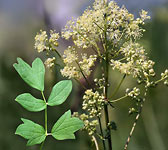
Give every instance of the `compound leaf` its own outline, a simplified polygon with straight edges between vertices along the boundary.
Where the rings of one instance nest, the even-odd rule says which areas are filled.
[[[53,87],[53,88],[49,97],[48,101],[48,105],[51,106],[59,105],[63,103],[67,98],[72,90],[72,81],[70,80],[64,80],[59,82]]]
[[[15,134],[19,135],[28,140],[27,145],[27,146],[31,146],[36,144],[40,144],[41,143],[45,140],[46,136],[44,128],[40,125],[33,122],[27,119],[22,118],[21,120],[23,121],[23,124],[19,125],[16,130]]]
[[[22,94],[18,96],[17,96],[15,100],[20,104],[26,109],[29,111],[36,112],[44,110],[46,108],[46,104],[43,100],[37,99],[30,94],[29,93],[26,93]]]
[[[21,77],[27,84],[36,89],[42,91],[44,91],[44,82],[45,68],[43,63],[40,58],[36,58],[33,62],[31,67],[25,62],[20,58],[17,58],[18,64],[16,63],[13,65],[16,70]]]
[[[84,124],[83,123],[81,120],[75,117],[71,117],[71,112],[70,110],[66,112],[65,112],[54,125],[51,131],[52,136],[56,139],[59,140],[71,139],[75,139],[75,137],[74,132],[75,132],[81,128],[82,128]]]

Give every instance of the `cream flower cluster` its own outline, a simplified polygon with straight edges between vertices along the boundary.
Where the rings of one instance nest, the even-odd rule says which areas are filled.
[[[155,82],[150,79],[155,76],[155,72],[153,68],[155,63],[148,58],[144,48],[137,42],[143,35],[144,30],[142,26],[145,22],[145,20],[150,19],[145,10],[141,10],[139,18],[135,18],[133,14],[129,13],[125,6],[119,7],[116,2],[105,0],[95,0],[92,7],[88,7],[79,18],[68,21],[65,27],[62,31],[61,37],[65,38],[66,40],[70,39],[74,42],[73,46],[68,46],[64,53],[63,57],[57,53],[63,61],[64,65],[63,69],[60,70],[62,75],[70,79],[73,78],[78,81],[82,76],[89,82],[87,78],[91,73],[96,62],[100,64],[102,72],[102,77],[94,79],[96,89],[87,89],[83,97],[82,108],[84,112],[81,116],[77,112],[75,115],[84,121],[84,129],[92,136],[96,131],[96,127],[98,124],[98,118],[101,117],[101,112],[104,108],[104,106],[109,104],[105,99],[109,93],[106,93],[109,86],[109,73],[110,65],[113,70],[118,70],[122,74],[127,75],[131,75],[132,77],[137,79],[138,83],[144,83],[145,90],[144,98],[146,95],[147,88],[154,86],[161,81],[164,81],[164,84],[168,85],[168,70],[161,74],[161,79]],[[45,52],[55,51],[59,45],[58,40],[60,35],[54,31],[50,31],[50,35],[48,39],[46,31],[39,30],[41,31],[35,36],[35,49],[39,52],[47,51]],[[139,88],[135,87],[132,89],[126,89],[126,95],[111,102],[116,102],[126,97],[129,97],[136,101],[136,105],[141,107],[141,103],[145,100],[141,95]],[[45,62],[46,67],[51,68],[54,66],[55,57],[51,58],[48,58]],[[131,108],[129,113],[138,112],[135,108]],[[87,54],[85,49],[93,51]],[[122,81],[118,86],[117,91],[122,83]],[[78,49],[83,49],[81,50],[79,55]]]
[[[48,58],[44,63],[46,67],[47,68],[52,69],[55,63],[55,57],[51,57],[53,58]]]
[[[91,67],[95,65],[94,64],[97,58],[97,55],[90,55],[88,59],[87,54],[84,53],[82,56],[82,61],[79,62],[79,64],[81,67],[81,68],[87,76],[89,76],[91,72]]]
[[[94,92],[93,93],[92,89],[87,90],[85,91],[85,95],[83,97],[83,101],[82,108],[83,110],[87,110],[89,113],[89,118],[92,118],[97,117],[101,115],[101,111],[103,108],[105,100],[104,102],[104,96],[99,94],[99,92],[98,91]]]
[[[140,89],[136,87],[135,87],[131,90],[131,92],[129,88],[126,89],[126,95],[132,98],[136,99],[140,94]]]
[[[161,73],[161,79],[164,80],[164,84],[167,85],[168,85],[168,69],[166,69],[164,73]]]
[[[59,33],[54,33],[56,32],[51,30],[50,33],[49,43],[53,45],[54,48],[54,46],[57,47],[59,46],[58,39],[60,38]]]
[[[34,46],[35,48],[39,53],[44,51],[55,50],[55,47],[59,46],[58,45],[58,40],[60,36],[59,37],[59,33],[54,33],[56,32],[51,30],[50,33],[50,37],[48,38],[46,31],[44,31],[40,30],[40,33],[37,33],[36,37],[35,35],[35,44]]]
[[[74,78],[78,79],[80,77],[79,72],[76,68],[77,67],[69,66],[65,66],[64,68],[60,70],[61,74],[65,77],[68,77],[69,79]]]
[[[96,127],[98,124],[97,116],[98,117],[102,116],[101,115],[101,110],[103,109],[104,103],[104,96],[99,94],[99,92],[98,91],[94,92],[93,91],[92,89],[89,89],[85,91],[85,95],[83,96],[83,100],[82,109],[87,111],[88,114],[82,113],[79,117],[84,123],[84,130],[86,130],[87,131],[89,135],[93,135],[96,131]]]
[[[63,59],[63,60],[65,64],[70,64],[78,60],[78,56],[76,50],[75,52],[75,47],[69,46],[68,47],[64,52]]]
[[[139,43],[132,42],[130,41],[125,43],[124,43],[122,47],[121,47],[119,51],[122,57],[121,59],[117,60],[111,59],[111,65],[113,69],[115,69],[119,70],[122,74],[133,75],[134,78],[141,77],[149,78],[151,76],[155,76],[155,73],[153,68],[154,64],[154,63],[151,59],[150,61],[146,55],[145,50]]]
[[[150,19],[150,16],[146,15],[148,14],[148,12],[144,10],[143,9],[140,13],[141,20],[144,21],[142,22],[144,25],[144,22],[146,19]]]
[[[82,113],[79,117],[84,123],[84,130],[86,130],[87,131],[89,135],[93,135],[96,131],[96,126],[98,125],[98,121],[99,120],[95,119],[91,121],[89,121],[89,116],[83,113],[83,115]]]
[[[81,71],[87,76],[89,76],[91,72],[91,67],[94,66],[95,62],[97,58],[97,56],[95,55],[91,55],[88,57],[86,53],[82,54],[81,53],[82,59],[83,60],[79,61],[78,55],[76,51],[75,47],[69,46],[64,52],[63,59],[65,66],[61,71],[62,75],[69,78],[78,78],[76,79],[80,78],[80,75]]]
[[[103,75],[102,74],[103,77],[99,79],[97,78],[94,79],[94,80],[96,87],[97,87],[101,90],[104,89],[105,85],[105,79]]]
[[[35,48],[39,53],[46,50],[49,50],[49,47],[47,45],[48,40],[46,31],[44,31],[40,30],[40,34],[39,32],[35,37],[35,45],[34,46]]]
[[[63,69],[61,69],[61,73],[64,77],[68,77],[69,79],[72,78],[77,78],[77,80],[80,76],[80,73],[76,66],[74,66],[75,62],[78,60],[78,56],[76,52],[74,47],[70,46],[64,51],[63,60],[65,65]]]
[[[84,126],[82,130],[86,130],[89,135],[92,136],[95,132],[96,134],[96,127],[98,124],[98,120],[96,119],[90,121],[89,117],[90,116],[84,113],[80,115],[79,116],[78,112],[74,112],[73,115],[73,117],[77,117],[81,119],[84,123]]]
[[[121,38],[128,39],[132,38],[136,39],[140,38],[145,30],[140,27],[139,25],[144,23],[145,20],[150,18],[151,17],[147,16],[147,12],[143,10],[140,14],[140,18],[134,19],[134,15],[128,12],[128,11],[124,6],[120,8],[114,1],[110,1],[109,4],[106,0],[105,5],[102,0],[95,0],[95,1],[92,8],[91,7],[87,8],[81,16],[75,20],[76,19],[73,19],[67,23],[65,27],[62,32],[62,36],[66,39],[72,38],[75,45],[81,48],[96,47],[98,42],[105,39],[105,34],[103,33],[107,32],[106,37],[114,44],[120,44]]]

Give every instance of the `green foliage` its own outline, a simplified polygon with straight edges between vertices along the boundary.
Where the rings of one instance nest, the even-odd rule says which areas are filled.
[[[25,138],[26,139],[28,139],[27,146],[31,146],[37,144],[39,144],[45,140],[46,136],[45,131],[43,127],[29,120],[21,118],[23,119],[21,119],[23,122],[23,124],[19,125],[16,130],[15,134],[19,135]]]
[[[72,117],[71,119],[71,112],[70,110],[66,112],[65,112],[54,125],[51,132],[53,137],[58,140],[71,139],[75,139],[74,132],[78,130],[83,127],[83,123],[82,121],[75,117]]]
[[[46,104],[43,100],[37,99],[30,94],[29,93],[25,93],[23,94],[22,94],[16,97],[16,101],[20,104],[26,109],[29,111],[36,112],[44,110],[46,108]]]
[[[29,93],[25,93],[20,95],[16,97],[16,101],[29,111],[37,112],[40,111],[45,110],[45,130],[42,126],[35,123],[29,120],[25,119],[22,118],[23,124],[19,125],[16,130],[15,134],[19,135],[23,137],[28,140],[27,145],[28,146],[30,146],[41,143],[46,140],[46,136],[51,135],[56,139],[58,140],[71,139],[75,139],[74,133],[78,130],[83,127],[83,122],[77,118],[73,117],[71,119],[71,112],[70,110],[65,113],[55,124],[52,129],[52,133],[48,133],[47,128],[47,106],[53,106],[62,104],[67,98],[72,90],[72,82],[69,80],[64,80],[57,83],[53,88],[49,97],[48,102],[46,100],[44,96],[43,89],[44,91],[44,81],[45,69],[43,63],[40,58],[36,58],[33,62],[32,64],[32,68],[25,62],[20,58],[18,58],[18,64],[14,64],[14,67],[24,81],[34,88],[40,90],[43,98],[43,100],[35,98]],[[41,148],[42,150],[43,145],[44,144],[42,144]]]
[[[53,106],[62,104],[67,98],[69,95],[72,89],[72,81],[70,80],[64,80],[59,82],[53,87],[50,97],[49,95],[48,104],[49,106]]]
[[[34,88],[41,91],[44,91],[44,81],[45,69],[43,63],[40,58],[36,58],[33,62],[32,64],[32,68],[25,62],[20,58],[17,58],[18,64],[16,63],[13,65],[16,70],[24,81],[29,85]]]

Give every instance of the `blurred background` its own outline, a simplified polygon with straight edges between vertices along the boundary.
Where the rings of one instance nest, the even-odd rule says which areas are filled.
[[[30,88],[21,79],[12,66],[16,61],[16,57],[21,57],[30,64],[37,56],[45,60],[46,55],[38,54],[34,49],[34,38],[36,34],[40,29],[46,30],[55,29],[58,33],[63,28],[67,21],[71,19],[72,16],[77,17],[82,14],[86,7],[92,4],[93,0],[29,0],[25,1],[21,0],[0,0],[0,150],[35,150],[40,148],[38,146],[26,147],[26,140],[14,134],[16,128],[21,122],[20,117],[30,119],[40,124],[44,124],[44,114],[40,113],[32,113],[25,110],[17,103],[15,101],[16,96],[22,93],[30,92],[40,98],[40,95],[37,91]],[[151,89],[147,100],[144,107],[143,112],[130,143],[129,150],[168,150],[168,144],[168,89],[161,84],[155,89]],[[152,19],[145,25],[146,31],[143,39],[140,41],[147,50],[150,57],[152,59],[156,62],[155,69],[157,73],[157,78],[159,78],[161,72],[168,68],[168,0],[117,0],[120,6],[124,4],[129,11],[138,16],[138,12],[142,9],[148,10]],[[131,104],[126,101],[121,101],[119,107],[110,111],[111,120],[114,120],[118,126],[118,131],[112,131],[113,144],[114,150],[122,150],[135,117],[135,116],[128,116],[128,108]],[[82,132],[83,133],[77,134],[77,140],[57,141],[50,137],[45,141],[44,149],[49,150],[59,149],[78,150],[87,150],[94,149],[94,145],[90,148],[89,148],[92,144],[86,134]],[[78,111],[79,96],[82,96],[78,86],[74,84],[73,92],[67,101],[63,105],[49,109],[49,128],[51,128],[54,123],[64,112],[70,108],[75,111]],[[47,70],[46,77],[46,98],[51,90],[51,86],[61,79],[60,74],[55,72],[52,73]],[[62,53],[68,43],[64,41],[60,41],[60,47],[57,49]],[[129,85],[134,85],[132,81],[128,80],[122,85],[123,91]],[[120,80],[120,76],[114,74],[112,79],[114,84],[118,84],[114,81]]]

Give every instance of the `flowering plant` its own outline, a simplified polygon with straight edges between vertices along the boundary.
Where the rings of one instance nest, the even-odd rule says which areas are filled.
[[[112,150],[112,145],[111,130],[115,130],[117,127],[116,125],[109,116],[109,109],[110,107],[114,108],[120,100],[128,98],[132,99],[136,106],[137,107],[129,108],[129,114],[136,114],[135,121],[132,127],[123,150],[127,149],[129,142],[141,113],[146,97],[148,90],[152,87],[156,87],[163,80],[165,85],[168,85],[168,70],[161,74],[161,79],[155,80],[154,62],[148,58],[147,54],[143,46],[142,46],[137,42],[143,36],[145,20],[150,19],[145,10],[140,11],[140,17],[136,18],[123,6],[119,7],[116,2],[105,0],[95,0],[92,7],[88,7],[81,16],[76,19],[72,18],[72,20],[68,21],[61,34],[51,31],[49,37],[46,31],[40,31],[35,38],[35,49],[39,52],[46,52],[47,56],[55,52],[61,58],[59,59],[49,57],[44,63],[47,68],[54,69],[54,65],[62,65],[61,74],[69,79],[73,79],[79,83],[85,90],[83,97],[82,108],[83,114],[75,113],[72,115],[81,119],[84,123],[83,131],[84,129],[92,139],[95,144],[96,149],[107,149]],[[128,76],[136,80],[137,82],[137,87],[128,87],[120,98],[114,99],[120,88],[123,82]],[[117,87],[112,92],[111,90],[110,71],[114,72],[118,72],[123,76]],[[57,48],[59,45],[58,39],[61,37],[67,40],[73,40],[73,45],[68,46],[63,55],[58,52]],[[99,67],[101,72],[100,74],[90,79],[94,71],[95,67]],[[82,77],[86,81],[87,86],[81,82]],[[105,120],[105,129],[103,126],[103,113]],[[102,141],[102,144],[97,141]],[[89,55],[87,52],[89,49]]]

